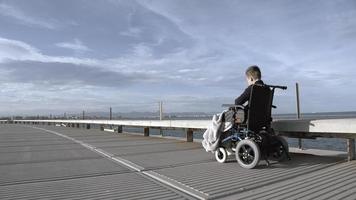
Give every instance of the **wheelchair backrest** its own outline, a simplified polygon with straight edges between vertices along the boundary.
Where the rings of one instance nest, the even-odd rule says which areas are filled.
[[[247,125],[249,130],[256,132],[258,132],[263,129],[263,127],[267,128],[269,127],[272,120],[271,113],[272,104],[273,98],[273,90],[271,90],[269,86],[264,85],[260,85],[254,84],[251,89],[251,93],[249,103],[248,118]]]

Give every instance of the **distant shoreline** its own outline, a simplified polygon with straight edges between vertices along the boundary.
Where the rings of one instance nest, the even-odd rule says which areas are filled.
[[[350,118],[356,118],[356,111],[348,111],[346,112],[327,112],[305,113],[301,113],[301,119],[327,119]],[[158,112],[132,112],[130,113],[113,113],[113,120],[159,120]],[[194,120],[211,119],[213,114],[217,113],[204,113],[184,112],[179,113],[168,113],[164,114],[164,119],[169,120]],[[13,116],[13,120],[14,119],[75,119],[82,119],[82,116],[78,114],[67,114],[66,118],[61,115],[53,115],[53,117],[37,115],[38,116]],[[96,112],[92,113],[87,113],[84,119],[109,119],[108,113],[104,112]],[[296,113],[288,113],[278,114],[272,114],[273,119],[277,120],[278,119],[296,119]],[[11,119],[12,117],[0,117],[0,119]]]

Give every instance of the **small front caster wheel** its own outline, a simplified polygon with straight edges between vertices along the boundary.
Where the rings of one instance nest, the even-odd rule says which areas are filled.
[[[221,147],[219,147],[215,152],[215,156],[216,160],[220,163],[225,163],[227,159],[227,152],[225,148]]]

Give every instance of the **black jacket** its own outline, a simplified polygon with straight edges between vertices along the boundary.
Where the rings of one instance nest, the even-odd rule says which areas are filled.
[[[244,103],[249,101],[250,96],[251,92],[251,89],[253,85],[251,85],[247,87],[244,91],[239,97],[235,99],[235,105],[243,105]],[[259,80],[255,82],[255,84],[259,84],[263,85],[265,83],[261,80]]]

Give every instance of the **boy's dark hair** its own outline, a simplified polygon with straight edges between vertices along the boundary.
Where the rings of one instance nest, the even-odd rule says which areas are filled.
[[[245,73],[247,77],[251,77],[256,80],[257,79],[261,79],[261,72],[258,66],[254,65],[249,67],[248,67]]]

